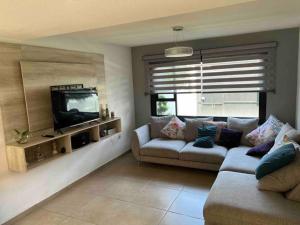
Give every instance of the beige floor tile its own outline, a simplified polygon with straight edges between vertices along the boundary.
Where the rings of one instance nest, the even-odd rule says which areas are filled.
[[[133,200],[137,194],[138,193],[142,190],[147,183],[147,181],[145,180],[139,180],[131,178],[117,178],[119,179],[114,179],[114,183],[113,181],[101,194],[102,195],[108,196],[117,199],[127,201],[133,201]]]
[[[111,185],[113,185],[117,179],[114,178],[116,177],[110,176],[105,176],[105,177],[97,175],[98,174],[92,174],[94,175],[90,176],[83,181],[75,185],[72,189],[76,189],[90,194],[99,195],[103,193],[103,192],[111,187]]]
[[[164,217],[161,222],[160,225],[204,225],[204,221],[201,219],[191,217],[174,213],[168,212]]]
[[[144,188],[137,192],[132,201],[137,204],[150,207],[167,210],[169,208],[180,192],[176,190],[157,186],[149,184],[147,184]]]
[[[157,209],[139,206],[128,202],[121,201],[106,197],[97,197],[83,208],[81,212],[76,216],[80,219],[94,223],[98,225],[154,225],[158,224],[165,212]]]
[[[170,208],[169,211],[197,218],[202,218],[203,220],[203,207],[205,203],[207,196],[207,195],[202,194],[198,194],[187,192],[181,192],[174,202],[173,203]]]
[[[39,209],[31,213],[15,223],[13,224],[16,225],[92,225],[94,224],[90,223],[69,217],[59,214],[48,211],[43,209]]]
[[[69,216],[71,216],[75,215],[90,201],[94,199],[94,195],[89,194],[81,191],[77,189],[71,189],[63,192],[61,194],[45,203],[42,207],[50,211],[55,212]]]

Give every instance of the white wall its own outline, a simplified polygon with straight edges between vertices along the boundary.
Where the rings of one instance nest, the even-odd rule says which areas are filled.
[[[35,168],[25,173],[18,173],[10,172],[5,164],[0,167],[2,172],[0,176],[0,224],[5,222],[52,195],[75,181],[91,172],[100,166],[113,159],[130,149],[131,132],[135,125],[132,75],[131,52],[130,48],[112,45],[105,45],[98,43],[87,43],[81,40],[73,40],[61,38],[49,38],[28,42],[28,44],[91,52],[103,53],[105,58],[105,67],[108,102],[110,109],[115,111],[116,115],[122,118],[122,134],[98,143],[93,143],[73,153]],[[5,160],[1,154],[0,162]],[[3,135],[0,131],[0,138],[3,139]]]

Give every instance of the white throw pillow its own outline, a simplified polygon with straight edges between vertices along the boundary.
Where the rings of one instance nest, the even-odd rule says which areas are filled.
[[[279,133],[275,139],[275,142],[273,146],[268,153],[269,154],[273,152],[280,147],[285,144],[286,144],[286,142],[292,141],[298,143],[299,143],[300,139],[300,131],[298,131],[292,127],[287,123],[281,128],[281,129]]]
[[[183,122],[175,116],[174,116],[166,126],[161,130],[161,134],[165,137],[167,137],[173,139],[184,139],[184,133],[185,123]]]

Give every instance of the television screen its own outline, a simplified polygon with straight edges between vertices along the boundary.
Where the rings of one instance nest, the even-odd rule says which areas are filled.
[[[64,128],[76,125],[97,119],[99,118],[99,98],[96,89],[78,89],[74,90],[55,90],[51,91],[52,105],[53,116],[54,124],[54,128],[55,130]]]

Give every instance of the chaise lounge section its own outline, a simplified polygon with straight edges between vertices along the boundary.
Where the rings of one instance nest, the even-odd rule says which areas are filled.
[[[212,187],[204,207],[204,217],[206,225],[300,225],[300,203],[286,199],[282,193],[266,191],[262,191],[257,188],[257,180],[255,176],[255,170],[259,163],[260,158],[246,155],[246,152],[252,147],[246,146],[241,146],[229,149],[216,145],[212,148],[203,148],[193,147],[193,142],[187,142],[180,140],[175,140],[158,138],[150,139],[150,126],[147,124],[135,130],[133,134],[132,145],[132,151],[136,159],[140,161],[163,164],[210,170],[215,171],[219,171],[217,178]]]

